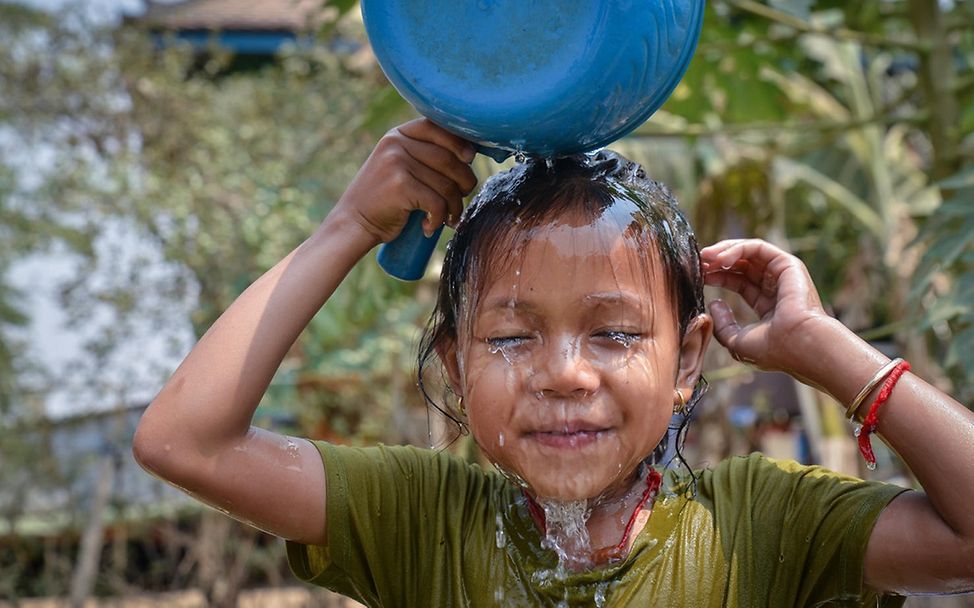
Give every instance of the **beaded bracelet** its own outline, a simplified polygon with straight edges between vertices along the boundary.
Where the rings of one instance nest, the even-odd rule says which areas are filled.
[[[870,436],[876,429],[878,422],[878,410],[889,398],[893,389],[900,378],[905,372],[910,370],[910,365],[906,360],[899,359],[886,379],[877,397],[872,404],[861,426],[856,429],[855,434],[858,440],[859,449],[869,470],[876,470],[876,460],[872,448]]]
[[[895,367],[904,361],[901,357],[892,360],[885,365],[864,385],[862,389],[856,396],[849,406],[846,411],[846,417],[851,421],[861,405],[866,398],[892,371]]]

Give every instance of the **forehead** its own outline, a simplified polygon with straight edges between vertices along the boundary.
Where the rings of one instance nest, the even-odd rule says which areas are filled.
[[[557,218],[528,229],[510,231],[504,239],[493,247],[493,254],[483,265],[478,288],[479,296],[473,304],[477,307],[535,301],[550,298],[593,305],[602,303],[633,306],[660,311],[662,306],[672,311],[671,301],[660,256],[645,230],[638,229],[631,212],[623,205],[614,205],[594,220],[576,215]]]

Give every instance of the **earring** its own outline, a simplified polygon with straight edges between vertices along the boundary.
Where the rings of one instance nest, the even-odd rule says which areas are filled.
[[[459,413],[464,417],[466,417],[466,412],[465,408],[463,404],[463,398],[461,395],[458,399],[457,405]]]
[[[681,390],[678,389],[674,391],[676,399],[676,402],[674,403],[673,412],[676,414],[687,414],[687,403],[685,398]]]

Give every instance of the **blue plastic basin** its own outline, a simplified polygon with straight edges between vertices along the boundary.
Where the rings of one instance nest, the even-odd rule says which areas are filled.
[[[368,36],[382,69],[398,92],[424,116],[461,136],[481,145],[548,156],[588,151],[605,146],[639,126],[667,99],[684,73],[697,46],[705,0],[361,0],[361,6]]]

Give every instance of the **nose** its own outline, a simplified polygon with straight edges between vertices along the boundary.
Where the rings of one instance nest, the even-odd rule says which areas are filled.
[[[543,352],[543,360],[535,365],[535,372],[530,381],[532,392],[551,397],[569,397],[576,398],[594,394],[600,388],[600,377],[596,368],[584,355],[580,340],[572,336],[563,336],[558,339],[550,340]]]

